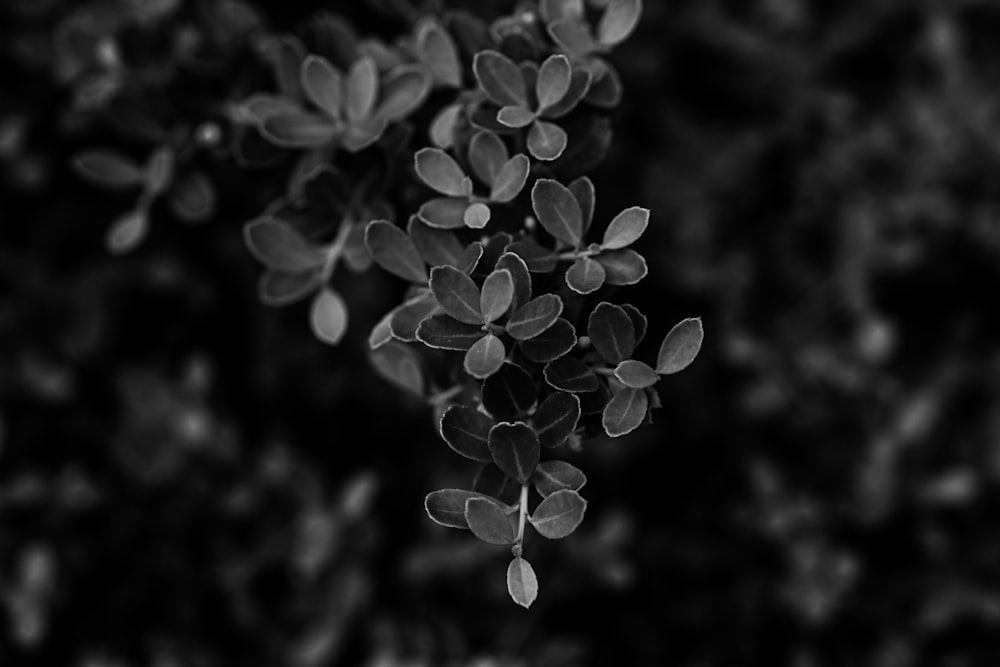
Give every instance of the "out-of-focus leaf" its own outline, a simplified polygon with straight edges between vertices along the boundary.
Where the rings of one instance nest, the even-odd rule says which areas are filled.
[[[376,62],[370,57],[361,57],[352,64],[345,80],[344,105],[348,119],[354,123],[371,115],[373,111],[379,90],[378,72]]]
[[[522,422],[499,422],[489,431],[488,444],[494,462],[502,471],[523,486],[529,481],[539,461],[540,449],[538,438],[530,426]]]
[[[149,160],[146,170],[146,191],[153,196],[158,196],[169,188],[173,180],[175,163],[176,159],[173,149],[167,146],[160,146],[154,151]]]
[[[481,497],[472,497],[466,500],[465,517],[469,527],[477,538],[487,543],[497,545],[508,545],[514,543],[516,535],[515,529],[509,516],[495,500]]]
[[[547,30],[551,38],[564,52],[572,57],[585,55],[594,51],[598,46],[591,33],[589,26],[581,20],[576,18],[562,18],[548,24]]]
[[[149,225],[148,213],[145,209],[140,207],[125,213],[112,222],[105,234],[105,246],[112,255],[119,255],[127,253],[135,249],[148,235]]]
[[[488,324],[493,322],[506,313],[512,302],[514,294],[514,286],[511,272],[505,269],[496,269],[486,277],[481,288],[480,303],[480,309],[484,322]]]
[[[593,59],[593,63],[601,63],[596,68],[596,72],[591,72],[591,83],[586,93],[585,100],[592,105],[609,109],[618,106],[622,98],[623,88],[620,78],[616,70],[599,59]]]
[[[318,268],[309,271],[290,273],[268,271],[262,274],[258,283],[258,296],[262,303],[271,306],[284,306],[299,301],[322,285],[323,281],[322,271]]]
[[[647,396],[644,389],[624,388],[613,396],[603,410],[602,423],[606,433],[612,437],[619,437],[629,433],[641,425],[646,416],[648,405]]]
[[[462,405],[451,405],[442,417],[440,425],[440,433],[445,442],[457,453],[467,458],[487,463],[493,461],[488,445],[488,438],[490,430],[495,424],[491,418],[478,410]]]
[[[465,198],[449,198],[435,198],[425,202],[418,211],[418,217],[429,226],[438,229],[456,229],[465,227],[464,215],[469,203]]]
[[[559,19],[567,18],[582,19],[584,15],[584,0],[542,0],[539,4],[539,12],[543,21],[547,24]]]
[[[102,186],[119,189],[136,187],[142,184],[145,178],[143,169],[131,160],[117,153],[104,150],[93,150],[79,154],[73,159],[72,166],[77,173],[88,180]]]
[[[312,329],[317,338],[323,342],[332,345],[338,344],[346,332],[348,320],[348,313],[346,305],[338,293],[329,288],[324,288],[314,298],[311,309],[310,318]]]
[[[507,127],[516,129],[525,127],[534,122],[536,116],[534,112],[524,107],[520,106],[511,105],[500,108],[497,114],[497,121]]]
[[[429,74],[421,65],[402,65],[390,71],[383,79],[377,116],[388,122],[398,121],[408,116],[423,104],[431,90],[432,80]]]
[[[510,363],[505,363],[500,370],[485,380],[482,387],[482,399],[484,408],[497,420],[515,420],[526,414],[534,407],[536,399],[536,387],[531,375],[517,365]]]
[[[695,359],[701,348],[704,336],[702,323],[700,318],[689,318],[680,322],[673,327],[664,339],[658,352],[656,372],[665,375],[680,372],[689,366]]]
[[[480,88],[490,100],[499,106],[513,105],[527,107],[527,92],[521,72],[517,65],[503,54],[493,50],[485,50],[476,54],[473,64],[474,73]]]
[[[352,271],[356,273],[360,273],[366,271],[371,265],[373,260],[365,242],[365,235],[366,227],[361,224],[353,224],[346,237],[342,256],[347,267]],[[345,221],[343,224],[350,224]]]
[[[577,68],[572,73],[568,89],[562,98],[552,105],[542,110],[540,114],[543,118],[556,119],[561,118],[572,111],[588,93],[591,83],[591,74],[587,69]]]
[[[499,173],[509,159],[508,151],[499,136],[492,132],[486,131],[477,131],[470,140],[469,149],[469,161],[472,171],[481,182],[493,187]]]
[[[445,29],[435,21],[430,19],[425,19],[418,25],[416,41],[421,60],[433,74],[436,80],[446,86],[457,88],[461,86],[462,80],[462,69],[455,43]]]
[[[308,55],[302,63],[301,80],[303,91],[308,99],[318,108],[327,114],[332,118],[339,119],[344,102],[343,97],[344,83],[342,73],[324,58],[314,55]]]
[[[625,360],[618,364],[614,370],[615,377],[626,386],[632,388],[641,389],[654,385],[659,379],[654,369],[641,361],[633,360]]]
[[[644,232],[648,224],[650,210],[639,207],[631,207],[620,212],[609,224],[603,236],[602,247],[609,250],[621,249],[634,243]]]
[[[528,302],[519,308],[510,316],[505,327],[507,333],[514,338],[521,341],[530,339],[540,334],[552,326],[562,313],[563,305],[561,298],[555,294],[544,294]]]
[[[533,418],[533,423],[541,445],[549,448],[556,447],[562,444],[576,428],[579,419],[581,415],[580,400],[574,394],[558,391],[553,393],[540,404]]]
[[[402,343],[391,341],[370,351],[370,358],[373,366],[378,374],[387,381],[399,388],[419,396],[423,396],[425,384],[419,358],[411,348]]]
[[[579,257],[567,271],[565,277],[566,282],[570,289],[579,294],[587,295],[601,288],[605,281],[605,271],[602,265],[590,257]]]
[[[519,343],[520,351],[530,360],[539,363],[546,363],[559,358],[568,353],[577,343],[575,329],[570,322],[560,317],[544,332],[530,339]]]
[[[423,148],[415,154],[415,169],[418,176],[425,184],[440,193],[452,197],[460,197],[470,195],[471,183],[462,169],[452,157],[440,149],[432,148]]]
[[[274,219],[265,218],[252,221],[244,227],[244,240],[249,251],[256,259],[270,268],[281,272],[292,273],[306,271],[322,266],[326,260],[326,253],[320,248],[311,244],[288,224]]]
[[[375,220],[368,224],[365,231],[365,243],[374,261],[385,270],[405,280],[419,284],[427,282],[428,278],[425,264],[413,241],[405,232],[386,220]]]
[[[508,566],[507,575],[507,586],[509,594],[517,604],[527,609],[536,600],[538,593],[538,582],[536,574],[528,561],[521,557],[515,557]]]
[[[429,135],[432,143],[437,147],[441,149],[446,149],[450,148],[454,145],[455,135],[455,129],[461,112],[463,108],[461,104],[452,104],[440,110],[431,123],[429,130]]]
[[[521,192],[525,185],[530,171],[530,162],[526,155],[517,154],[504,164],[493,183],[490,196],[491,201],[505,203],[511,201]]]
[[[518,502],[520,493],[520,486],[512,479],[503,473],[492,461],[484,465],[477,474],[473,483],[473,490],[499,500],[503,503],[510,505]]]
[[[199,222],[210,218],[214,213],[216,201],[214,186],[204,173],[196,171],[187,174],[177,181],[171,189],[169,203],[174,214],[180,219],[187,222]]]
[[[560,157],[567,147],[568,139],[566,132],[559,126],[545,121],[537,120],[532,125],[527,138],[527,147],[530,154],[538,160],[551,161]]]
[[[556,460],[550,460],[539,464],[533,477],[532,481],[539,494],[546,498],[556,492],[564,490],[579,491],[586,483],[586,477],[583,472],[568,462]]]
[[[617,364],[631,357],[635,347],[635,332],[631,319],[621,307],[602,301],[592,312],[588,321],[588,334],[594,347],[608,363]]]
[[[429,517],[436,523],[448,527],[466,529],[470,528],[465,516],[465,507],[468,500],[474,498],[483,498],[482,494],[472,491],[457,489],[444,489],[431,492],[425,497],[424,506]]]
[[[287,148],[318,148],[327,145],[337,136],[339,129],[337,125],[327,117],[307,112],[291,112],[268,117],[259,127],[263,136],[275,145]]]
[[[531,241],[519,241],[510,244],[506,247],[506,251],[516,254],[524,261],[530,272],[537,273],[549,273],[555,269],[558,261],[555,255],[549,250]]]
[[[480,229],[485,228],[491,218],[491,211],[488,206],[480,202],[475,202],[468,206],[463,213],[463,221],[466,226],[472,229]]]
[[[496,336],[492,334],[486,334],[467,351],[463,361],[463,367],[468,374],[477,379],[484,379],[496,373],[503,364],[506,357],[506,350],[502,341]]]
[[[569,189],[553,179],[538,179],[532,189],[531,195],[533,208],[539,222],[553,237],[576,248],[581,241],[583,219],[579,204]]]
[[[422,321],[416,330],[416,337],[419,341],[432,348],[460,351],[466,351],[485,334],[479,326],[467,324],[456,320],[448,315],[440,314],[430,316]]]
[[[538,109],[543,110],[559,102],[569,91],[572,74],[572,68],[569,60],[565,55],[557,54],[547,58],[540,67],[536,84],[536,94],[538,101]]]
[[[549,539],[560,539],[572,534],[583,520],[587,502],[574,490],[565,489],[556,491],[546,497],[537,507],[529,518],[530,523],[540,535]]]
[[[591,368],[581,361],[572,357],[565,356],[548,363],[543,370],[544,379],[553,387],[566,392],[577,393],[591,392],[597,389],[599,385],[598,378]]]
[[[463,266],[464,249],[455,234],[450,231],[430,227],[416,216],[412,216],[407,227],[409,236],[421,256],[428,265],[433,266],[449,265],[459,269]]]
[[[390,332],[393,337],[401,341],[410,342],[417,340],[417,330],[421,322],[432,315],[439,313],[440,308],[430,291],[423,291],[417,295],[409,299],[391,312],[389,323]]]
[[[480,291],[469,277],[459,270],[449,266],[439,266],[432,269],[429,283],[431,291],[445,312],[456,320],[469,324],[482,324],[484,320],[480,308]]]
[[[619,44],[629,36],[637,24],[641,15],[641,0],[613,0],[609,4],[597,27],[597,39],[601,44],[609,47]]]

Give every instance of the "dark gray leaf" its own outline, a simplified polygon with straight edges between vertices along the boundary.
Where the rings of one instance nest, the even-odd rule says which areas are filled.
[[[522,422],[510,423],[501,421],[490,430],[488,442],[494,463],[507,475],[522,485],[529,481],[539,461],[540,447],[538,438],[530,426]]]

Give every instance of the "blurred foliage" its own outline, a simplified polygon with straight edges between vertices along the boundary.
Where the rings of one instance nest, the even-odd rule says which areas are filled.
[[[428,523],[419,505],[426,491],[466,479],[471,471],[439,442],[428,414],[374,377],[361,354],[366,327],[354,327],[336,350],[319,344],[302,328],[303,310],[266,310],[254,300],[255,269],[238,231],[284,188],[268,170],[248,174],[209,159],[214,141],[190,155],[218,190],[212,223],[195,227],[158,222],[172,214],[153,204],[151,234],[138,254],[111,261],[103,248],[104,227],[130,200],[83,185],[67,166],[84,146],[111,145],[143,163],[162,127],[187,127],[187,137],[224,114],[218,77],[236,81],[252,51],[242,29],[260,19],[289,29],[320,4],[258,7],[259,16],[225,22],[200,13],[232,10],[235,2],[10,0],[0,10],[0,65],[6,92],[0,103],[0,600],[0,665],[605,665],[979,665],[1000,653],[1000,541],[992,527],[1000,470],[1000,329],[991,300],[1000,280],[997,163],[1000,8],[984,0],[859,0],[828,5],[791,0],[647,2],[640,29],[613,57],[625,91],[608,160],[595,175],[600,220],[637,201],[655,211],[644,240],[651,276],[628,297],[651,315],[651,331],[698,311],[714,335],[679,384],[662,382],[656,423],[611,446],[599,442],[580,453],[594,510],[572,543],[539,555],[549,594],[524,614],[488,576],[506,555]],[[382,0],[344,8],[365,33],[395,30],[437,3]],[[157,127],[110,127],[100,105],[124,104],[136,86],[156,90]],[[340,284],[356,321],[373,324],[397,299],[396,286]],[[454,3],[483,10],[510,11],[509,3]]]

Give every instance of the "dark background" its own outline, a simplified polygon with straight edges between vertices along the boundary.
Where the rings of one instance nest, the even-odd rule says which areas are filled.
[[[1000,6],[986,1],[648,0],[638,32],[611,57],[626,84],[610,155],[596,173],[599,221],[632,204],[653,209],[650,229],[638,246],[650,263],[650,276],[626,297],[649,315],[651,334],[637,356],[650,360],[663,334],[682,317],[703,317],[707,343],[692,368],[661,383],[656,423],[620,440],[594,440],[571,460],[588,473],[588,518],[571,539],[527,545],[542,587],[530,612],[512,605],[503,584],[508,553],[430,523],[420,503],[430,489],[466,485],[473,470],[438,440],[429,410],[381,381],[368,367],[364,337],[402,289],[379,271],[334,281],[351,306],[351,333],[337,349],[316,342],[308,329],[305,305],[273,310],[256,301],[257,266],[242,245],[240,226],[263,209],[282,183],[222,160],[205,164],[218,190],[218,212],[206,225],[184,226],[155,208],[151,236],[135,254],[111,259],[102,245],[104,230],[129,199],[82,183],[67,166],[80,148],[121,143],[107,126],[73,104],[80,82],[59,68],[59,27],[85,11],[139,12],[142,2],[21,1],[0,11],[0,665],[88,666],[511,666],[530,665],[825,666],[990,665],[1000,658],[1000,324],[996,297],[1000,282]],[[242,71],[236,56],[208,74],[181,72],[170,88],[163,120],[216,114],[222,78]],[[402,22],[385,17],[410,2],[342,3],[363,31],[391,35]],[[271,26],[290,29],[328,2],[258,6]],[[493,17],[511,5],[466,3]],[[170,21],[140,36],[169,40]]]

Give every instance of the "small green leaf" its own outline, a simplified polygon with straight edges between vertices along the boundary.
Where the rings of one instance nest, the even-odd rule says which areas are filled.
[[[104,150],[93,150],[79,154],[73,159],[72,166],[79,175],[96,184],[112,188],[121,189],[134,187],[142,184],[144,180],[144,175],[141,167],[129,159],[115,152]]]
[[[105,234],[105,245],[108,251],[115,256],[127,253],[135,249],[145,238],[148,234],[149,228],[148,212],[142,208],[137,208],[122,215],[112,222]]]
[[[653,368],[642,362],[635,360],[624,360],[614,370],[615,377],[626,386],[631,388],[642,389],[653,385],[657,382],[659,378]]]
[[[510,202],[521,192],[525,185],[530,171],[530,162],[528,157],[522,154],[517,154],[504,164],[493,183],[490,196],[491,201],[503,203]]]
[[[318,148],[326,146],[339,134],[339,128],[330,118],[314,113],[297,111],[270,116],[264,120],[260,127],[262,135],[269,141],[278,146],[286,148]]]
[[[573,325],[565,319],[560,317],[547,329],[542,333],[530,339],[519,343],[520,348],[525,357],[537,363],[546,363],[559,358],[568,353],[577,344],[577,337]]]
[[[497,502],[489,498],[477,497],[472,497],[466,500],[465,517],[470,529],[477,538],[489,544],[498,545],[509,545],[515,543],[516,531],[509,516]]]
[[[494,421],[490,417],[479,411],[469,407],[460,405],[451,405],[442,417],[440,424],[440,432],[443,439],[456,453],[473,460],[484,462],[492,462],[492,457],[488,445],[488,438],[490,430],[494,425]]]
[[[431,71],[436,79],[443,85],[457,88],[461,86],[462,80],[462,70],[456,45],[447,31],[434,20],[426,19],[418,25],[416,42],[420,55],[420,59]]]
[[[495,266],[497,270],[503,269],[509,271],[512,277],[513,291],[510,307],[511,312],[515,311],[522,305],[526,303],[531,299],[532,289],[531,277],[527,267],[523,260],[514,253],[504,252],[499,258]]]
[[[606,275],[606,282],[611,285],[630,285],[638,283],[647,275],[648,269],[644,258],[632,249],[627,248],[602,252],[594,258],[604,267]]]
[[[641,425],[646,416],[648,405],[647,395],[643,389],[625,388],[613,396],[603,410],[602,423],[606,433],[611,437],[619,437],[629,433]]]
[[[418,357],[410,347],[395,341],[390,341],[371,350],[369,354],[371,362],[377,373],[384,379],[399,388],[419,396],[423,396],[425,387],[423,374]]]
[[[530,339],[542,333],[555,323],[563,311],[563,302],[557,294],[544,294],[526,303],[515,311],[509,318],[505,327],[507,333],[517,340],[522,341]]]
[[[438,229],[457,229],[465,227],[464,215],[469,203],[465,198],[435,198],[425,202],[418,211],[418,217],[429,226]]]
[[[539,461],[540,451],[539,440],[531,427],[522,422],[510,423],[501,421],[490,430],[488,441],[490,451],[494,462],[502,471],[523,486],[529,481]]]
[[[482,286],[480,300],[480,309],[483,319],[488,325],[506,313],[512,302],[514,294],[514,286],[511,272],[505,269],[496,269],[487,276]]]
[[[602,45],[610,47],[618,44],[625,40],[632,32],[638,23],[641,13],[641,0],[612,0],[598,24],[597,35],[598,40]]]
[[[569,87],[564,96],[556,103],[542,110],[539,115],[549,119],[558,119],[570,113],[586,96],[589,91],[591,83],[591,75],[589,71],[579,67],[572,72]]]
[[[293,273],[285,273],[277,271],[269,271],[262,274],[258,283],[258,296],[262,303],[269,306],[285,306],[299,301],[319,287],[323,282],[323,275],[320,269]]]
[[[520,128],[525,127],[534,122],[536,117],[535,113],[525,107],[512,105],[502,107],[497,113],[497,122],[509,128]]]
[[[605,232],[602,242],[602,248],[610,250],[620,249],[630,245],[642,235],[648,224],[650,210],[639,207],[631,207],[620,212],[609,224]]]
[[[476,54],[473,64],[473,69],[480,88],[489,100],[500,106],[514,105],[523,107],[527,106],[527,92],[521,72],[517,65],[504,55],[494,50],[485,50]]]
[[[529,518],[530,523],[540,535],[549,539],[561,539],[571,534],[581,523],[585,513],[587,502],[574,490],[565,489],[556,491],[549,495],[538,505],[533,513]]]
[[[324,58],[316,55],[309,55],[303,61],[301,71],[301,80],[303,91],[308,99],[317,107],[332,118],[340,119],[343,102],[343,89],[344,85],[342,73]]]
[[[470,140],[469,149],[469,161],[473,172],[481,182],[489,186],[493,187],[499,173],[509,159],[508,152],[504,143],[497,134],[487,131],[477,131]]]
[[[617,364],[631,357],[635,347],[635,337],[634,326],[628,315],[621,307],[602,301],[591,314],[588,323],[588,334],[594,347],[607,362]]]
[[[459,268],[463,265],[464,248],[453,232],[430,227],[416,216],[411,216],[407,229],[408,235],[424,261],[431,266],[447,265]]]
[[[658,352],[656,372],[665,375],[680,372],[689,366],[699,353],[704,337],[703,326],[700,318],[689,318],[680,322],[673,327],[664,339]]]
[[[438,314],[426,318],[419,325],[416,331],[416,339],[431,348],[459,351],[467,351],[484,335],[481,326],[467,324],[456,320],[448,315]]]
[[[595,391],[599,386],[598,378],[591,368],[581,361],[572,357],[563,356],[547,364],[543,370],[544,379],[553,387],[566,392],[577,393],[587,393]]]
[[[531,193],[533,209],[541,226],[557,239],[577,248],[581,241],[583,217],[579,204],[570,190],[555,180],[547,179],[537,179]]]
[[[567,147],[568,139],[566,132],[559,126],[545,121],[537,120],[532,125],[527,138],[527,147],[530,154],[538,160],[551,161],[559,158]]]
[[[553,460],[540,463],[532,479],[536,489],[544,498],[562,490],[579,491],[586,483],[586,476],[582,471],[565,461]]]
[[[605,281],[605,271],[602,265],[589,257],[579,257],[565,273],[565,280],[570,289],[579,294],[584,295],[592,293],[602,287]]]
[[[515,504],[519,501],[520,487],[516,482],[502,472],[493,462],[484,465],[477,474],[473,483],[473,490],[496,499],[503,503],[510,505]]]
[[[358,59],[351,66],[345,83],[344,104],[348,118],[351,122],[356,123],[372,114],[379,91],[378,72],[375,60],[367,56]]]
[[[405,232],[386,220],[375,220],[368,224],[365,231],[365,243],[374,261],[385,270],[405,280],[419,284],[426,283],[428,278],[425,264],[413,241]]]
[[[448,266],[440,266],[432,268],[429,284],[432,292],[444,311],[458,321],[470,324],[482,324],[484,320],[480,310],[480,292],[471,278],[456,268]]]
[[[299,273],[323,266],[326,260],[326,253],[318,247],[312,245],[288,224],[274,219],[265,218],[252,221],[244,227],[244,238],[247,248],[254,257],[269,268],[283,273]]]
[[[423,148],[415,154],[415,165],[416,173],[423,182],[433,189],[442,194],[453,197],[463,197],[468,195],[471,188],[468,178],[462,169],[452,157],[440,149],[432,148]]]
[[[517,365],[510,363],[505,363],[498,372],[490,376],[483,382],[482,391],[482,402],[487,411],[497,420],[515,420],[526,414],[534,407],[536,399],[536,387],[531,375]]]
[[[431,492],[425,497],[424,506],[429,517],[436,523],[443,526],[464,529],[468,529],[469,525],[465,515],[465,507],[468,500],[474,498],[483,498],[482,494],[476,492],[459,489],[444,489]]]
[[[463,221],[466,227],[473,229],[483,229],[488,223],[491,218],[491,211],[488,206],[480,202],[476,202],[468,206],[463,213]]]
[[[559,102],[568,92],[571,80],[572,68],[569,60],[565,55],[557,54],[551,56],[544,61],[540,67],[536,84],[536,94],[538,101],[538,109],[543,110]]]
[[[506,356],[506,350],[501,340],[493,334],[486,334],[467,351],[462,366],[470,376],[482,380],[496,373],[503,364]]]
[[[562,444],[576,428],[581,414],[580,399],[573,394],[559,391],[553,393],[540,404],[533,418],[533,423],[541,445],[548,448],[556,447]]]
[[[515,557],[508,566],[507,573],[507,585],[508,591],[514,602],[527,609],[536,600],[538,593],[538,581],[535,573],[529,562],[521,557]]]
[[[340,295],[329,288],[324,288],[314,297],[310,315],[310,322],[314,333],[319,340],[330,345],[338,344],[346,331],[348,319],[348,313],[346,305]]]

